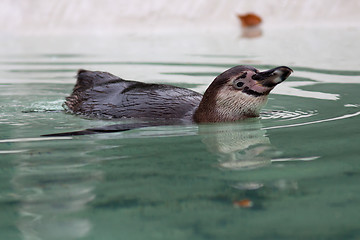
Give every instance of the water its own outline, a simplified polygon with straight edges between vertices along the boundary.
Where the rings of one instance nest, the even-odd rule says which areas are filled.
[[[359,92],[360,76],[357,47],[360,31],[353,29],[267,29],[261,38],[245,39],[236,34],[220,35],[163,35],[91,36],[33,36],[23,37],[5,36],[0,40],[3,47],[0,53],[0,178],[0,239],[326,239],[359,239],[360,231],[358,206],[360,202],[359,126],[360,106]],[[76,70],[80,68],[108,71],[125,78],[151,82],[163,82],[190,88],[202,92],[216,75],[230,67],[239,64],[249,64],[264,70],[281,64],[292,67],[295,71],[291,77],[276,88],[260,118],[236,123],[194,126],[167,126],[138,129],[127,132],[74,137],[43,138],[39,135],[115,124],[111,121],[87,119],[64,113],[61,106],[65,97],[72,91]]]

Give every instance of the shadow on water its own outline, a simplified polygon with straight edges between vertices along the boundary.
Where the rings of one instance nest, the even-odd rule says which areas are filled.
[[[258,120],[251,120],[240,124],[218,124],[178,127],[152,127],[120,133],[68,138],[45,138],[2,140],[2,145],[6,142],[24,150],[13,163],[15,167],[11,182],[14,196],[17,201],[16,208],[19,215],[16,225],[24,237],[38,239],[58,239],[59,235],[67,239],[76,239],[92,235],[99,236],[105,232],[95,234],[107,212],[111,209],[125,216],[115,220],[119,222],[119,231],[134,234],[128,224],[140,225],[134,228],[139,230],[148,224],[158,227],[160,223],[170,229],[186,222],[172,219],[165,220],[170,212],[189,217],[192,215],[191,211],[204,207],[219,207],[228,211],[233,208],[232,201],[251,197],[256,204],[253,209],[261,209],[263,199],[254,192],[247,192],[262,187],[265,183],[238,183],[238,174],[226,174],[222,171],[252,170],[270,165],[272,157],[278,154],[272,147],[265,131]],[[203,217],[199,216],[190,221],[193,225],[189,230],[190,225],[183,230],[192,232],[189,236],[200,236],[205,233],[194,233],[208,230],[192,229],[197,222],[204,223]],[[146,218],[153,214],[161,219]],[[92,212],[98,217],[93,219]],[[63,151],[68,152],[64,157]],[[77,149],[84,149],[81,153]],[[105,230],[110,228],[103,226]]]
[[[19,217],[16,221],[17,228],[26,239],[77,239],[88,235],[92,227],[92,223],[87,219],[77,214],[87,210],[88,204],[95,199],[95,195],[94,190],[96,186],[103,178],[103,174],[101,170],[91,169],[85,169],[89,162],[81,161],[77,161],[71,156],[59,156],[59,150],[62,149],[67,152],[72,150],[68,144],[58,144],[57,151],[54,152],[53,146],[45,144],[40,148],[29,143],[37,139],[25,139],[19,145],[28,149],[22,154],[18,154],[18,158],[13,163],[15,166],[13,176],[11,180],[14,198],[17,199],[17,210]]]

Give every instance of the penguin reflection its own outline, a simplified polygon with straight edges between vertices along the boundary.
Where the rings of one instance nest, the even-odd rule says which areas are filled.
[[[265,136],[266,131],[262,129],[261,123],[256,118],[238,123],[223,124],[201,125],[199,127],[199,132],[202,137],[202,141],[206,146],[209,151],[217,155],[218,155],[219,165],[222,168],[236,170],[254,168],[265,166],[271,163],[271,155],[272,149],[269,138]]]

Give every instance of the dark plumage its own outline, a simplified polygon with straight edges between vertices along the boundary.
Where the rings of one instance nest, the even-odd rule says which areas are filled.
[[[130,81],[124,80],[109,73],[94,71],[79,70],[77,81],[72,94],[66,98],[65,104],[72,112],[100,118],[126,118],[149,119],[181,119],[186,122],[191,122],[193,113],[201,101],[202,95],[192,90],[181,88],[163,84],[150,84],[134,81]]]

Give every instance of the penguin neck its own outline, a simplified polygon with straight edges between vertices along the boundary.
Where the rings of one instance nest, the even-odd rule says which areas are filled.
[[[254,98],[244,94],[234,91],[213,91],[209,90],[211,91],[206,91],[198,107],[195,111],[193,117],[194,122],[198,123],[215,122],[229,122],[251,118],[258,117],[260,112],[261,107],[266,104],[267,100],[267,96]]]

